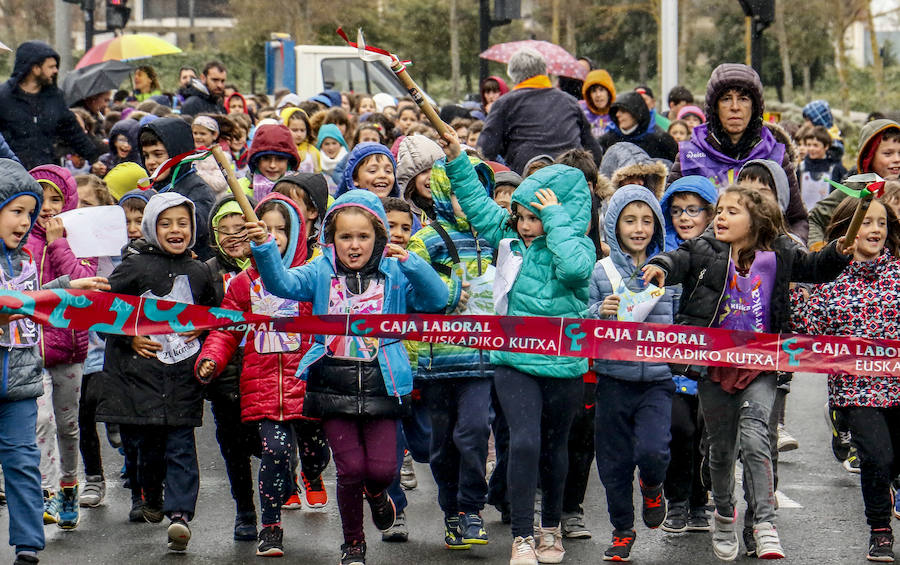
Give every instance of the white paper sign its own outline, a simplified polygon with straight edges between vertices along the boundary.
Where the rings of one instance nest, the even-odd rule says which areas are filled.
[[[178,334],[153,335],[147,337],[160,344],[163,348],[156,352],[157,359],[165,364],[174,364],[189,358],[200,351],[200,340],[196,339],[190,342],[186,342],[186,338]],[[140,296],[147,298],[193,304],[193,296],[187,275],[177,275],[174,280],[172,290],[164,296],[158,296],[148,290]]]
[[[79,208],[62,213],[57,216],[61,219],[66,230],[66,238],[73,253],[77,258],[95,257],[118,256],[128,241],[126,219],[124,209],[119,206],[98,206],[94,207]]]
[[[508,310],[508,293],[510,292],[523,263],[524,258],[519,254],[512,251],[510,244],[513,239],[504,239],[499,242],[498,248],[497,265],[493,282],[493,299],[495,312],[499,315],[506,315]]]

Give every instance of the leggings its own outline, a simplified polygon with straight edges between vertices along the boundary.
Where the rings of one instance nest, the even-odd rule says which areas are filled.
[[[78,479],[79,425],[78,421],[83,365],[84,364],[62,364],[47,368],[43,372],[44,393],[38,400],[37,437],[41,455],[42,488],[55,492],[57,485],[75,485]]]
[[[97,432],[96,413],[97,403],[102,392],[103,376],[102,371],[83,375],[78,415],[79,427],[79,445],[84,467],[85,476],[98,476],[102,479],[104,474],[102,464],[100,440]]]
[[[583,397],[583,382],[581,378],[555,378],[530,375],[507,366],[496,366],[494,379],[495,389],[508,423],[510,438],[507,478],[508,498],[510,503],[512,536],[532,537],[535,492],[539,477],[542,491],[541,522],[544,528],[553,528],[559,524],[562,512],[563,493],[568,467],[568,440],[571,423]]]
[[[337,496],[345,544],[364,542],[363,517],[363,491],[375,495],[384,492],[394,479],[397,469],[397,420],[386,418],[348,418],[325,419],[322,423],[335,460],[337,479]]]
[[[278,525],[281,521],[281,506],[296,489],[291,461],[295,440],[299,448],[303,474],[312,479],[319,477],[329,463],[330,457],[328,446],[319,421],[307,420],[279,421],[264,419],[258,422],[259,439],[262,445],[262,452],[259,470],[259,492],[261,511],[261,522],[263,526]]]

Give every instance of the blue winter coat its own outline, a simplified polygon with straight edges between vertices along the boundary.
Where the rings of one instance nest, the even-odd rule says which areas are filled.
[[[276,242],[272,239],[261,245],[251,244],[254,258],[266,289],[277,296],[313,303],[313,315],[328,314],[330,282],[337,272],[334,244],[325,242],[324,229],[320,239],[321,255],[303,266],[288,269],[284,267]],[[385,278],[385,294],[382,312],[386,314],[401,314],[409,311],[430,312],[442,312],[448,302],[448,289],[432,267],[415,254],[411,254],[403,263],[395,258],[382,257],[378,269]],[[377,356],[385,387],[389,395],[398,398],[411,393],[413,378],[406,350],[401,340],[383,340],[380,345]],[[323,222],[324,226],[329,215],[345,207],[361,207],[378,217],[389,233],[387,217],[379,198],[367,190],[351,190],[333,202]],[[326,354],[325,336],[317,335],[314,344],[301,360],[297,375],[305,379],[309,368]]]
[[[627,205],[637,201],[646,203],[651,208],[656,219],[653,236],[647,250],[648,259],[664,250],[665,233],[663,216],[658,202],[650,189],[637,185],[627,185],[618,189],[610,199],[604,227],[607,242],[610,247],[610,256],[618,272],[630,290],[639,291],[645,288],[640,272],[640,265],[635,265],[631,257],[622,250],[616,233],[619,216]],[[650,381],[659,381],[671,378],[671,372],[667,363],[656,363],[597,360],[593,363],[595,372],[623,380],[643,382]],[[600,310],[603,300],[615,292],[603,266],[598,263],[594,270],[590,284],[590,312],[595,317],[601,317]],[[665,293],[656,304],[644,322],[650,323],[673,324],[673,291],[667,288]]]

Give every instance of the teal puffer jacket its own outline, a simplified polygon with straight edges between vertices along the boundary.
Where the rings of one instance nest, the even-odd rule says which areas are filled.
[[[512,195],[512,204],[527,208],[542,220],[545,235],[536,238],[528,248],[508,224],[510,214],[488,197],[467,156],[463,154],[446,165],[446,170],[451,186],[470,222],[479,234],[495,248],[499,247],[501,240],[509,238],[511,251],[522,256],[523,263],[508,295],[508,316],[587,317],[589,283],[596,256],[593,243],[586,236],[590,220],[591,200],[590,191],[582,173],[578,170],[564,165],[553,165],[542,169],[525,179]],[[588,360],[574,357],[561,357],[554,354],[529,354],[494,351],[491,355],[491,362],[497,365],[506,365],[528,374],[544,377],[577,378],[588,370]],[[538,201],[534,193],[541,188],[550,188],[562,205],[547,207],[540,211],[529,204]]]

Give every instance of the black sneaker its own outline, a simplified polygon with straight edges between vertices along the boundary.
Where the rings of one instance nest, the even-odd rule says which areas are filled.
[[[18,553],[14,562],[14,565],[35,565],[39,563],[39,559],[36,554],[22,552],[24,553]]]
[[[365,565],[366,545],[365,541],[352,544],[343,544],[341,547],[342,554],[341,559],[341,565]]]
[[[257,556],[276,557],[281,557],[284,555],[283,546],[283,529],[279,526],[265,526],[259,533],[258,539],[259,541],[256,553]]]
[[[372,515],[373,522],[378,529],[382,531],[389,529],[393,524],[396,518],[396,509],[392,500],[385,491],[376,495],[372,495],[367,492],[365,493]]]
[[[163,511],[161,505],[157,507],[145,502],[141,508],[142,516],[145,521],[151,523],[161,523],[165,515]]]
[[[753,527],[751,526],[744,526],[742,532],[742,536],[745,548],[745,555],[749,557],[755,557],[757,548]]]
[[[711,528],[709,515],[705,507],[691,508],[687,520],[687,530],[690,532],[707,532],[711,531]]]
[[[459,513],[459,528],[462,533],[463,543],[475,545],[486,545],[489,541],[488,536],[484,527],[484,522],[479,513]]]
[[[630,561],[630,553],[635,540],[635,530],[613,530],[611,545],[605,551],[603,557],[603,561],[612,561],[625,562]]]
[[[663,495],[663,484],[651,487],[646,486],[641,480],[640,485],[643,500],[642,513],[642,517],[645,524],[648,528],[653,529],[657,528],[665,522],[667,511],[667,502]]]
[[[851,473],[856,474],[860,474],[860,458],[858,452],[856,448],[851,446],[848,457],[844,460],[842,464],[845,470]]]
[[[253,541],[257,540],[257,519],[255,511],[248,511],[244,512],[240,512],[236,515],[233,534],[234,540],[241,541]]]
[[[866,557],[869,561],[880,562],[894,562],[893,541],[893,535],[890,527],[871,529],[868,552]]]
[[[143,513],[144,503],[142,498],[138,495],[138,496],[132,499],[131,509],[130,509],[128,517],[129,522],[137,523],[138,522],[146,522]]]
[[[850,433],[847,428],[845,420],[840,409],[832,408],[826,402],[826,418],[832,437],[831,443],[834,456],[840,462],[845,461],[849,455],[851,446],[850,439]]]
[[[662,530],[671,533],[682,533],[687,531],[688,523],[687,502],[675,502],[668,506],[666,518],[662,526]]]
[[[445,548],[453,550],[461,550],[470,549],[470,544],[464,542],[462,533],[460,529],[460,516],[457,514],[448,514],[444,516],[445,534]]]

